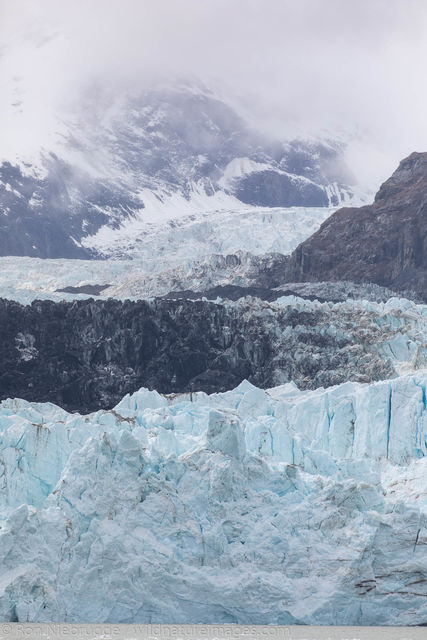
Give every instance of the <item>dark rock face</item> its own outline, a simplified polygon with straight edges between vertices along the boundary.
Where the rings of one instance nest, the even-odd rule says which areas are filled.
[[[377,325],[374,317],[365,312],[358,319],[353,312],[336,313],[332,330],[329,312],[314,309],[310,311],[288,307],[272,308],[268,304],[247,302],[218,304],[206,301],[166,300],[131,302],[88,300],[69,303],[37,301],[28,306],[0,299],[0,398],[19,397],[32,401],[50,401],[70,410],[86,411],[112,407],[126,394],[144,386],[164,393],[202,390],[212,392],[233,388],[245,378],[263,388],[293,380],[302,388],[327,386],[349,380],[368,381],[390,377],[395,372],[388,360],[378,354],[376,346],[391,336],[389,329]]]
[[[101,210],[106,206],[122,206],[122,218],[126,212],[131,213],[136,205],[132,197],[121,192],[119,188],[113,185],[107,187],[71,167],[52,155],[46,162],[47,174],[43,179],[23,174],[19,168],[6,163],[0,164],[0,255],[11,255],[47,258],[73,258],[88,259],[93,257],[93,253],[81,245],[80,241],[84,236],[94,233],[104,224],[110,223],[114,227],[114,220]]]
[[[20,169],[7,163],[3,163],[0,167],[0,255],[22,255],[44,257],[68,257],[85,258],[89,257],[89,252],[75,243],[71,238],[73,231],[69,221],[59,215],[58,204],[47,209],[44,206],[48,197],[47,191],[51,190],[52,202],[54,198],[52,185],[48,186],[44,181],[31,177],[23,175]]]
[[[86,284],[88,285],[72,286],[68,286],[61,289],[57,289],[56,292],[62,293],[81,294],[86,294],[92,296],[98,296],[107,288],[112,285],[107,284],[103,285],[93,284]]]
[[[187,290],[170,292],[161,297],[167,299],[197,299],[206,298],[213,301],[218,298],[235,301],[248,296],[258,298],[265,301],[272,302],[283,296],[293,296],[312,301],[337,303],[344,302],[349,299],[361,299],[376,302],[385,302],[396,295],[395,291],[373,284],[356,284],[344,281],[330,282],[289,283],[288,287],[272,289],[267,287],[253,286],[219,285],[204,291],[197,291]],[[406,297],[418,303],[422,301],[416,296],[411,296],[408,291]]]
[[[322,298],[321,296],[313,294],[298,293],[292,289],[277,290],[254,286],[245,287],[234,285],[219,285],[202,292],[196,292],[191,290],[177,291],[171,292],[161,297],[167,299],[181,299],[196,300],[204,297],[210,300],[214,300],[220,298],[235,301],[248,296],[255,297],[268,302],[276,300],[282,296],[296,295],[304,299],[313,300],[317,300],[322,303],[332,298]]]
[[[371,282],[391,288],[396,291],[413,290],[427,301],[427,153],[414,153],[401,162],[395,173],[381,187],[372,205],[356,208],[343,208],[336,212],[322,225],[320,229],[294,251],[289,262],[285,266],[282,282],[296,282],[349,280],[355,282]]]
[[[319,185],[309,182],[300,181],[297,184],[294,179],[290,176],[273,171],[263,171],[250,174],[246,177],[239,180],[235,193],[238,199],[246,203],[257,206],[279,207],[300,206],[328,206],[328,198],[324,189]]]

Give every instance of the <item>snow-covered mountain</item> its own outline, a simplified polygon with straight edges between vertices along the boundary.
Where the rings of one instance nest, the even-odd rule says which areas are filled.
[[[343,143],[332,140],[271,140],[252,129],[226,101],[199,84],[181,83],[116,95],[99,88],[86,93],[77,106],[64,111],[58,117],[57,136],[28,156],[0,153],[0,255],[23,255],[45,257],[91,257],[107,253],[119,243],[132,252],[134,239],[153,224],[190,215],[221,211],[251,210],[255,207],[322,207],[335,206],[351,200],[355,180],[346,166]],[[18,102],[16,109],[24,108]]]
[[[0,587],[0,620],[9,621],[302,624],[421,625],[427,621],[426,561],[427,527],[427,448],[426,373],[368,385],[348,383],[329,389],[301,393],[292,383],[263,391],[245,382],[227,393],[208,395],[202,393],[167,397],[143,389],[125,398],[111,411],[99,411],[87,416],[69,413],[51,404],[32,404],[17,399],[0,403],[0,501],[0,561],[3,569]]]

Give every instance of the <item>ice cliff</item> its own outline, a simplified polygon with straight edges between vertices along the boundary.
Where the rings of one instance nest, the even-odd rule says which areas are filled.
[[[22,621],[201,622],[413,625],[427,623],[427,424],[427,372],[370,384],[346,383],[326,390],[300,391],[291,383],[263,391],[245,381],[233,391],[210,395],[203,393],[164,396],[144,389],[125,397],[114,409],[85,415],[71,414],[51,404],[32,404],[22,400],[5,400],[0,405],[0,567],[0,620]]]

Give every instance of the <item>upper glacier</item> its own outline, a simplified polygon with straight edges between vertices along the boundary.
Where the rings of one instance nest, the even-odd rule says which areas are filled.
[[[112,259],[105,260],[47,259],[24,257],[0,257],[0,296],[26,302],[39,298],[61,299],[74,297],[55,290],[70,286],[76,287],[88,284],[110,284],[111,288],[102,293],[107,297],[145,297],[164,294],[177,287],[190,289],[196,279],[201,290],[221,281],[243,281],[251,270],[256,272],[258,263],[263,261],[262,254],[271,253],[289,254],[302,241],[319,228],[334,209],[293,207],[282,209],[257,209],[238,211],[234,210],[185,216],[178,220],[168,220],[155,224],[138,223],[134,219],[129,227],[125,224],[112,235],[107,227],[91,240],[104,255]]]

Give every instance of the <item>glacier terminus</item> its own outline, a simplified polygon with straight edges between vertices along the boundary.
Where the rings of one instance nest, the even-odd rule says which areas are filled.
[[[300,391],[292,382],[264,391],[244,381],[235,390],[217,394],[197,393],[166,395],[144,389],[127,396],[112,410],[83,415],[70,414],[54,405],[7,399],[0,404],[0,472],[1,494],[0,547],[0,616],[3,620],[186,623],[316,624],[419,624],[427,619],[427,430],[426,373],[418,373],[366,385],[349,382],[324,390]]]

